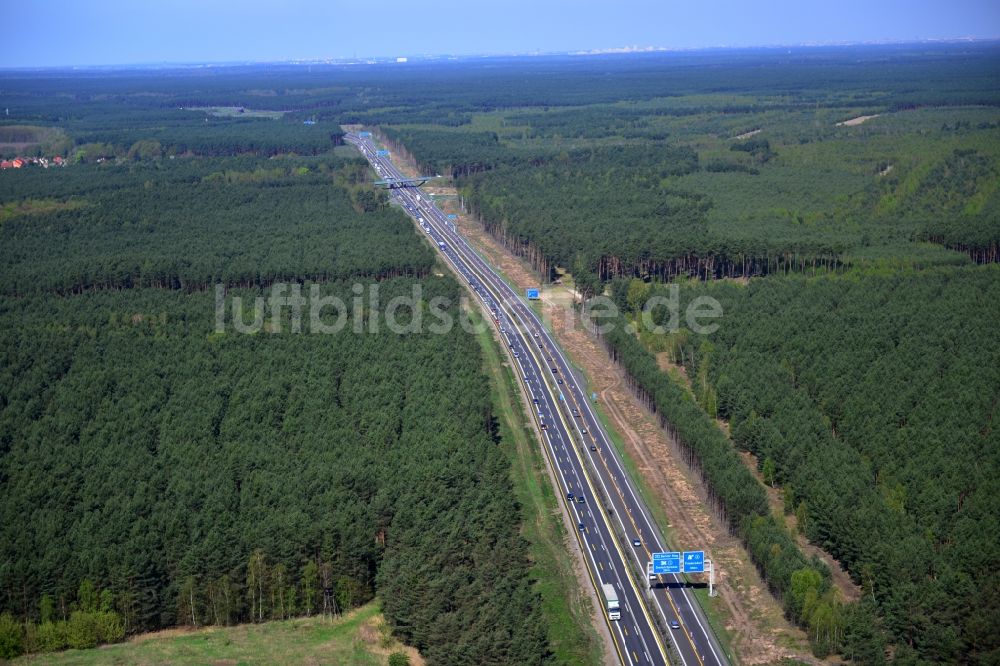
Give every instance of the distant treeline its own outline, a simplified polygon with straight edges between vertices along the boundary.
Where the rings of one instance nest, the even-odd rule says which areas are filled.
[[[157,143],[157,147],[151,157],[190,154],[214,157],[245,155],[268,157],[284,153],[293,153],[301,155],[316,155],[327,152],[333,147],[343,144],[343,131],[336,127],[317,125],[304,125],[300,122],[293,123],[277,120],[253,120],[234,122],[211,119],[211,122],[154,129],[140,128],[81,132],[76,137],[78,145],[101,144],[116,146],[119,154],[141,141]]]
[[[312,162],[244,160],[240,162],[201,162],[165,167],[100,166],[40,173],[6,174],[0,189],[41,197],[46,191],[77,204],[42,216],[23,215],[7,220],[0,229],[3,293],[18,295],[52,291],[64,294],[136,287],[156,287],[189,291],[209,289],[216,283],[237,286],[260,286],[279,281],[328,280],[427,275],[434,254],[414,236],[411,223],[397,213],[376,209],[366,213],[357,212],[348,190],[333,183],[351,168],[346,162],[328,158]]]
[[[599,289],[598,283],[617,277],[637,275],[668,279],[682,274],[713,278],[836,268],[845,245],[839,238],[786,225],[784,237],[744,235],[738,238],[724,238],[709,230],[705,214],[713,203],[705,195],[664,185],[671,177],[691,173],[699,168],[698,155],[688,147],[664,145],[660,146],[626,146],[577,150],[530,164],[512,164],[461,181],[469,209],[482,220],[485,228],[516,254],[527,257],[544,276],[557,266],[568,268],[592,294]]]

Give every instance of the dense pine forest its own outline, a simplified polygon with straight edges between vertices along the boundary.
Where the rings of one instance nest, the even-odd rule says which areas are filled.
[[[617,75],[613,83],[601,84],[586,106],[570,96],[561,105],[525,103],[525,110],[483,110],[467,125],[448,127],[407,118],[381,127],[385,139],[409,151],[428,171],[452,174],[463,192],[467,206],[497,238],[548,276],[557,266],[570,269],[583,286],[621,276],[666,279],[681,275],[715,278],[840,269],[850,265],[905,261],[917,266],[995,261],[1000,241],[996,168],[1000,125],[994,87],[987,82],[998,75],[994,46],[945,50],[896,47],[839,52],[819,49],[797,58],[764,51],[742,58],[732,54],[724,66],[705,54],[697,70],[684,55],[661,61],[634,59],[629,73],[617,71],[611,62],[596,63],[589,74]],[[604,96],[619,85],[614,101]],[[628,86],[645,77],[646,87]]]
[[[844,634],[840,647],[849,657],[878,646],[871,639],[896,641],[896,660],[947,663],[991,660],[998,650],[995,608],[998,600],[996,518],[1000,513],[1000,446],[993,423],[1000,393],[1000,307],[1000,273],[995,265],[886,275],[860,275],[752,281],[747,287],[731,283],[689,283],[680,291],[681,308],[697,297],[715,297],[726,311],[717,331],[705,338],[684,329],[655,340],[648,348],[620,326],[605,340],[698,462],[728,516],[792,614],[797,610],[790,568],[772,570],[774,553],[788,554],[790,548],[754,552],[754,533],[770,523],[759,486],[747,476],[712,419],[718,417],[729,422],[734,445],[753,454],[766,483],[781,488],[785,512],[795,517],[798,528],[848,568],[864,592],[861,609],[836,609],[843,619],[805,617],[812,630],[831,620]],[[633,318],[637,292],[668,297],[667,287],[650,287],[636,280],[615,285],[616,303]],[[690,376],[693,398],[660,370],[652,352],[664,353]],[[657,325],[668,326],[669,312],[658,307],[650,313]],[[762,517],[740,525],[739,518],[756,513]],[[886,637],[864,634],[879,625]],[[876,609],[884,616],[876,623],[870,613]],[[826,586],[817,578],[821,597]]]
[[[0,632],[29,623],[22,639],[35,650],[81,645],[172,624],[228,623],[344,609],[378,595],[397,633],[436,663],[536,663],[549,658],[510,490],[505,444],[497,435],[475,345],[463,335],[300,334],[213,332],[213,285],[247,301],[275,283],[315,281],[349,302],[351,281],[378,282],[386,296],[422,286],[425,296],[457,297],[457,284],[434,275],[433,256],[343,143],[342,124],[364,125],[426,170],[453,178],[466,211],[545,280],[561,276],[588,297],[607,293],[622,314],[603,341],[634,389],[674,435],[728,527],[737,535],[790,618],[808,631],[817,656],[833,652],[860,663],[995,663],[1000,652],[995,411],[1000,393],[996,262],[1000,253],[1000,52],[993,42],[512,59],[340,67],[228,67],[206,72],[7,72],[0,75],[0,156],[59,157],[68,166],[0,172],[0,420],[0,609]],[[726,312],[713,334],[635,335],[623,327],[672,281],[682,283],[681,301],[711,295]],[[862,590],[857,603],[839,599],[826,566],[797,547],[796,530],[839,561]],[[769,510],[764,485],[780,488],[786,515]],[[663,355],[684,373],[662,371]]]
[[[414,243],[408,220],[388,211],[385,201],[364,215],[344,215],[332,229],[329,211],[351,211],[352,199],[347,187],[331,187],[332,182],[354,174],[357,168],[336,160],[300,160],[274,164],[248,157],[242,160],[212,160],[164,165],[111,166],[98,170],[67,170],[58,174],[42,171],[5,174],[0,190],[6,196],[24,195],[37,202],[55,194],[62,200],[41,215],[24,214],[10,219],[1,228],[4,292],[16,295],[53,291],[60,293],[148,286],[202,291],[217,283],[245,286],[295,280],[334,280],[358,277],[420,276],[426,273],[433,258],[429,249]],[[87,177],[101,181],[100,188],[87,190]]]
[[[452,278],[432,276],[433,253],[383,193],[372,189],[364,161],[335,155],[327,137],[323,154],[300,156],[294,140],[272,158],[251,149],[234,154],[132,154],[112,148],[101,162],[84,155],[66,168],[29,167],[0,173],[2,272],[0,286],[0,633],[4,657],[28,651],[86,647],[161,627],[249,622],[347,611],[377,596],[397,635],[437,664],[540,663],[550,660],[547,631],[521,531],[521,509],[513,498],[509,449],[499,435],[478,341],[464,331],[393,333],[377,320],[386,301],[420,290],[418,304],[445,303],[442,315],[458,320],[461,288]],[[306,298],[304,330],[296,332],[289,312],[267,315],[255,334],[241,334],[232,320],[254,321],[253,302],[277,283],[319,287],[318,297],[348,304],[339,333],[310,330],[312,301]],[[107,142],[132,139],[114,130],[115,106],[106,106]],[[217,294],[224,293],[224,328],[218,326]],[[328,326],[341,314],[327,308],[320,316]]]
[[[883,607],[888,633],[898,640],[897,658],[919,658],[945,663],[971,658],[987,661],[996,654],[1000,632],[995,613],[998,593],[996,523],[1000,510],[1000,441],[993,426],[1000,389],[1000,338],[995,334],[1000,318],[1000,274],[992,267],[932,271],[927,274],[865,278],[859,280],[773,281],[733,290],[727,314],[730,318],[708,345],[689,346],[688,371],[710,377],[720,416],[730,420],[736,444],[754,453],[775,484],[783,488],[786,512],[796,512],[802,530],[854,572],[860,585]]]
[[[790,617],[808,630],[816,655],[832,652],[866,663],[992,663],[1000,646],[994,616],[1000,600],[996,577],[997,446],[992,425],[1000,386],[995,332],[1000,321],[995,305],[998,276],[993,268],[1000,245],[1000,111],[981,77],[1000,75],[994,53],[954,50],[948,55],[894,51],[877,67],[826,60],[771,62],[765,83],[733,61],[696,84],[686,80],[667,95],[622,94],[612,101],[595,94],[589,104],[560,109],[553,105],[475,113],[469,127],[447,128],[415,121],[380,127],[389,144],[404,148],[427,168],[453,175],[465,206],[502,245],[529,261],[544,279],[569,273],[583,295],[611,294],[625,317],[603,340],[635,390],[676,438],[707,487],[711,502],[741,540]],[[706,338],[683,329],[669,336],[635,335],[623,326],[636,321],[647,296],[670,296],[657,283],[692,278],[708,282],[686,288],[685,300],[704,294],[719,299],[725,313],[718,332]],[[805,557],[794,541],[797,530],[844,565],[862,591],[861,601],[844,605],[832,588],[825,564]],[[770,514],[763,487],[736,453],[750,451],[765,482],[781,490],[788,519]],[[687,372],[688,382],[662,371],[653,353],[664,353]],[[909,85],[905,100],[881,87],[890,72]],[[681,62],[675,61],[661,70],[679,76]],[[656,310],[653,319],[666,325],[668,312]],[[745,288],[725,278],[754,278]],[[716,417],[727,421],[731,437],[715,424]],[[809,83],[798,77],[807,70],[817,77]],[[748,76],[742,84],[730,78],[737,71]],[[952,70],[947,84],[934,73]]]
[[[544,655],[545,635],[529,580],[510,487],[508,459],[498,445],[475,339],[458,329],[450,336],[373,333],[221,335],[213,331],[212,295],[145,288],[61,298],[43,296],[3,301],[3,515],[4,607],[35,618],[40,599],[49,598],[62,618],[84,579],[113,594],[113,605],[130,633],[178,624],[221,624],[353,608],[380,594],[386,614],[401,626],[401,634],[437,663],[538,663]],[[458,300],[457,285],[447,278],[424,281],[425,294]],[[381,285],[384,298],[407,292],[412,282],[398,277]],[[350,300],[349,285],[331,282],[329,292]]]

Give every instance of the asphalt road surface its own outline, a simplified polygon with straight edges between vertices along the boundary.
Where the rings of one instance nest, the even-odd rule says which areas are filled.
[[[508,346],[543,437],[546,457],[563,486],[561,497],[575,522],[588,573],[600,599],[604,599],[601,584],[613,584],[620,601],[621,618],[613,621],[604,613],[622,664],[664,664],[670,662],[690,666],[711,666],[729,663],[691,591],[679,575],[666,575],[649,582],[645,570],[653,552],[668,551],[665,543],[589,401],[575,371],[531,307],[477,254],[420,188],[409,186],[390,189],[391,195],[416,222],[483,305]],[[386,156],[378,156],[373,140],[349,133],[345,138],[362,152],[383,180],[405,179]],[[687,549],[698,550],[698,544],[685,544]]]

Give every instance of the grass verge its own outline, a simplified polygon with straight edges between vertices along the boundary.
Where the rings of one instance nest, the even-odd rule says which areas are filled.
[[[693,589],[694,594],[705,615],[729,662],[733,664],[742,663],[738,655],[734,652],[731,635],[726,629],[725,616],[729,614],[720,596],[709,597],[709,592],[707,587],[697,587]]]
[[[644,476],[640,473],[611,420],[605,413],[599,402],[592,402],[594,411],[616,450],[625,468],[626,472],[635,483],[636,487],[652,518],[657,525],[668,546],[677,549],[681,549],[672,530],[670,520],[656,498],[656,494],[649,486]],[[731,661],[737,663],[732,646],[732,637],[727,630],[725,618],[726,610],[720,597],[710,598],[707,589],[694,588],[695,597],[705,614],[714,634]],[[559,341],[558,337],[544,313],[544,303],[540,301],[527,301],[529,305],[538,317],[554,340]],[[585,370],[576,364],[566,355],[567,362],[582,380],[586,395],[591,393],[591,381]],[[506,281],[511,283],[502,271],[497,271]],[[538,455],[537,449],[532,448],[533,452]],[[506,374],[511,375],[509,368]],[[550,494],[552,489],[546,488]]]
[[[630,478],[634,481],[640,496],[645,504],[669,547],[678,550],[695,548],[697,544],[678,544],[672,531],[670,522],[661,505],[655,500],[656,496],[636,467],[633,460],[628,454],[618,433],[598,402],[593,406],[595,412],[616,449]],[[732,646],[732,638],[726,628],[725,614],[725,607],[720,597],[709,598],[707,588],[693,587],[696,599],[704,612],[714,633],[730,660],[736,663]],[[586,374],[581,372],[581,376],[586,378]]]
[[[550,644],[557,664],[583,664],[596,666],[601,663],[601,640],[591,622],[592,609],[588,596],[581,591],[566,542],[567,536],[560,515],[557,499],[547,476],[538,443],[534,439],[518,399],[519,388],[510,367],[504,364],[500,351],[487,326],[478,336],[490,380],[494,409],[500,420],[501,437],[511,446],[512,476],[517,497],[524,510],[523,536],[529,541],[533,563],[531,574],[537,581]],[[470,314],[476,324],[482,322],[482,315],[474,309]]]
[[[138,636],[127,642],[86,650],[69,650],[57,653],[28,655],[11,663],[17,664],[128,664],[132,665],[173,664],[299,664],[332,663],[359,666],[385,666],[389,653],[405,649],[393,640],[386,640],[379,629],[382,619],[378,602],[373,602],[338,618],[330,620],[316,617],[225,627],[210,627],[202,629],[176,629]]]

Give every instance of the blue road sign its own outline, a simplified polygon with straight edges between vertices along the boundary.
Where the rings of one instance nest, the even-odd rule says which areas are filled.
[[[448,214],[446,218],[452,220],[457,219],[457,214]]]
[[[376,151],[376,155],[379,156],[389,156],[389,151],[386,149],[380,149]]]
[[[653,573],[658,574],[681,573],[681,552],[663,552],[661,553],[653,553]]]
[[[369,131],[362,131],[360,132],[359,133],[359,137],[364,138],[370,138],[373,134]]]
[[[526,297],[530,300],[539,300],[539,288],[530,288],[526,290]]]
[[[683,553],[684,563],[684,573],[703,573],[705,569],[704,551],[687,551]]]

